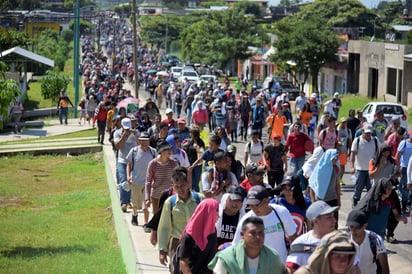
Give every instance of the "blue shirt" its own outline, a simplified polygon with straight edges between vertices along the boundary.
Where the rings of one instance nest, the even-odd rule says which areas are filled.
[[[408,165],[409,160],[412,154],[412,143],[408,140],[410,139],[406,139],[401,141],[398,147],[398,151],[401,155],[400,160],[400,166],[406,168]]]

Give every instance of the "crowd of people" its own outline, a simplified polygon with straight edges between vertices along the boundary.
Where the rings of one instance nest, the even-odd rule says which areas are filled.
[[[110,141],[115,152],[117,180],[121,209],[125,212],[132,209],[131,224],[138,226],[138,213],[143,211],[143,230],[150,234],[150,243],[158,247],[160,264],[168,265],[171,273],[323,273],[390,273],[384,241],[395,242],[394,231],[399,222],[408,223],[403,214],[408,213],[411,200],[412,176],[412,131],[408,135],[397,119],[387,122],[380,112],[370,125],[363,119],[361,111],[350,110],[347,118],[339,111],[342,104],[338,94],[324,104],[315,92],[308,98],[303,91],[296,99],[293,112],[288,95],[274,84],[267,90],[259,90],[250,85],[243,74],[232,84],[226,76],[223,82],[174,82],[171,77],[150,72],[161,70],[171,74],[161,62],[161,53],[139,44],[139,78],[132,73],[131,59],[120,43],[114,48],[106,44],[106,51],[115,52],[115,62],[111,69],[103,51],[96,53],[92,39],[85,36],[82,40],[83,60],[82,64],[84,91],[82,108],[87,121],[94,127],[97,121],[99,143]],[[342,180],[347,162],[354,177],[353,209],[347,217],[347,233],[337,232]],[[125,81],[138,81],[149,92],[145,103],[137,102],[122,85]],[[236,156],[237,143],[245,144],[245,154]],[[263,141],[263,129],[267,129],[267,139]],[[368,193],[360,197],[365,187]]]

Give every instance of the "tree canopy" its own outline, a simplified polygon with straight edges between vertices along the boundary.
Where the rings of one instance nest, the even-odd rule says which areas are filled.
[[[182,52],[184,58],[196,62],[200,62],[210,64],[215,64],[224,67],[230,60],[238,58],[243,60],[250,55],[247,52],[248,46],[256,43],[256,33],[260,34],[263,40],[267,40],[264,36],[261,30],[253,21],[252,16],[245,16],[244,12],[233,9],[222,11],[216,11],[208,13],[198,21],[190,25],[183,30],[181,34]]]
[[[0,115],[3,117],[7,117],[8,113],[9,107],[15,98],[15,96],[21,95],[20,94],[20,90],[19,85],[17,81],[12,79],[5,79],[5,74],[4,72],[8,70],[8,65],[3,62],[0,61],[0,91],[1,89],[0,96]],[[0,129],[4,128],[3,127],[3,120],[5,119],[0,119]]]
[[[313,3],[303,6],[299,12],[293,15],[298,19],[304,22],[312,17],[316,17],[325,19],[329,26],[336,27],[355,27],[353,28],[365,27],[365,34],[372,35],[373,31],[374,20],[377,18],[377,14],[373,11],[363,6],[361,2],[357,0],[315,0]]]
[[[335,60],[335,55],[338,49],[339,41],[335,33],[333,33],[330,26],[325,19],[313,16],[306,19],[304,23],[296,17],[287,17],[283,19],[276,24],[276,29],[277,39],[274,44],[275,48],[277,49],[275,54],[270,56],[271,61],[280,65],[284,65],[288,62],[292,61],[296,64],[295,68],[299,73],[304,73],[305,77],[303,86],[309,73],[313,76],[314,81],[316,81],[319,70],[324,64]],[[317,87],[316,82],[313,86]]]
[[[43,97],[46,100],[51,98],[52,104],[56,101],[59,96],[60,92],[66,92],[67,87],[70,81],[70,79],[64,75],[58,73],[53,71],[46,71],[46,74],[42,77],[41,84],[41,93]]]

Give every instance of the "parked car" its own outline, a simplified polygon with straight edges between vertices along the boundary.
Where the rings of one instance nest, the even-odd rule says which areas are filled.
[[[172,77],[176,79],[177,79],[181,76],[183,69],[182,67],[178,67],[174,66],[175,67],[171,67],[171,70],[170,68],[172,75]]]
[[[362,110],[364,118],[365,117],[367,121],[367,122],[372,123],[375,118],[377,110],[383,110],[385,119],[389,122],[393,119],[399,117],[401,122],[401,126],[407,129],[407,117],[406,113],[407,113],[403,106],[401,104],[385,102],[370,102],[365,105]]]
[[[198,78],[200,78],[200,80],[202,80],[207,83],[210,80],[212,80],[213,83],[215,83],[217,79],[218,78],[214,75],[202,75]]]
[[[179,82],[181,82],[186,79],[192,82],[193,81],[199,81],[199,77],[196,71],[192,70],[183,70],[182,73],[181,77],[179,78]]]
[[[272,76],[268,76],[270,77],[266,77],[262,85],[262,88],[265,89],[269,89],[269,84],[272,79],[273,79],[278,82],[279,82],[281,90],[281,91],[285,91],[288,92],[289,96],[289,99],[293,101],[294,100],[299,96],[300,92],[299,88],[295,87],[291,82],[286,79],[280,77]],[[274,90],[270,91],[273,92],[273,91]]]

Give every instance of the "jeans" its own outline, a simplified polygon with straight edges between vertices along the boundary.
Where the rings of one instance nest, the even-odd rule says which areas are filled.
[[[186,109],[187,121],[187,125],[190,126],[191,124],[192,113],[192,109],[193,108],[189,107],[187,108]]]
[[[63,115],[64,117],[64,122],[67,126],[68,122],[68,108],[66,107],[67,108],[60,107],[59,110],[58,114],[59,118],[60,124],[63,124]]]
[[[117,162],[116,167],[117,168],[118,182],[116,183],[120,184],[127,180],[126,169],[127,165],[122,163]],[[129,192],[125,191],[122,187],[119,187],[120,199],[120,204],[129,204],[131,200],[131,192]]]
[[[99,141],[102,145],[103,144],[105,135],[106,121],[103,121],[97,120],[98,132],[98,143]]]
[[[360,200],[362,191],[366,186],[367,191],[369,191],[371,187],[371,183],[370,181],[369,174],[368,170],[356,170],[355,175],[356,178],[355,187],[353,198],[353,201],[357,203]]]
[[[399,193],[401,198],[401,202],[403,203],[407,203],[412,201],[412,191],[408,190],[407,187],[407,169],[406,167],[402,167],[401,170],[401,176],[398,188]]]
[[[199,182],[201,177],[202,171],[202,165],[197,165],[192,171],[192,190],[198,192],[199,192]]]
[[[300,156],[302,157],[292,158],[292,156],[289,160],[289,168],[288,172],[293,173],[297,173],[298,170],[301,169],[305,161],[305,156]]]
[[[216,126],[219,127],[217,126],[221,126],[225,128],[226,128],[226,118],[216,118]]]
[[[252,132],[257,132],[255,131],[259,132],[259,139],[262,139],[262,130],[263,126],[262,122],[255,122],[252,126]]]

